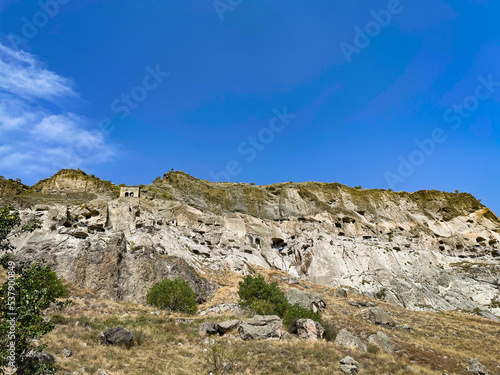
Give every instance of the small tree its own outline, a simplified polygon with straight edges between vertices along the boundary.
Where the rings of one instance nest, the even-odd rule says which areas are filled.
[[[148,304],[149,304],[162,309],[166,309],[175,312],[181,312],[189,314],[195,314],[197,311],[196,295],[195,294],[187,282],[179,279],[172,280],[166,279],[159,283],[155,284],[148,293],[146,299]]]
[[[8,270],[8,280],[0,288],[0,373],[4,373],[13,363],[17,369],[18,374],[55,374],[55,367],[50,363],[40,363],[35,354],[42,351],[46,346],[42,345],[34,347],[31,340],[40,338],[54,328],[54,323],[43,320],[43,313],[52,303],[61,309],[71,301],[61,302],[56,299],[69,295],[67,289],[57,277],[55,273],[44,262],[32,263],[22,263],[16,264],[12,253],[13,247],[7,238],[13,229],[21,224],[18,212],[11,206],[0,209],[0,252],[10,251],[0,259],[0,265]],[[32,231],[40,226],[40,222],[32,221],[21,228],[21,232]]]
[[[266,283],[264,277],[260,275],[254,278],[248,274],[240,284],[238,294],[241,300],[240,305],[243,307],[252,309],[259,314],[273,314],[284,317],[288,308],[288,302],[284,294],[275,282],[270,284]]]

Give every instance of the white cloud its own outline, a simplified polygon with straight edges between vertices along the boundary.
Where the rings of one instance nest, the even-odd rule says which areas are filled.
[[[103,133],[92,129],[93,125],[89,119],[63,109],[69,99],[79,99],[74,90],[72,81],[49,70],[32,55],[23,51],[15,51],[0,44],[0,173],[5,174],[9,173],[14,176],[36,178],[44,177],[62,168],[79,168],[108,161],[114,156],[114,147],[107,142]]]

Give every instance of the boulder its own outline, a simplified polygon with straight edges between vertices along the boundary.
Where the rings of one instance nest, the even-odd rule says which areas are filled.
[[[343,288],[338,288],[336,291],[336,297],[343,298],[347,298],[347,290]]]
[[[199,331],[202,336],[205,335],[213,335],[217,333],[218,332],[218,328],[216,324],[212,322],[205,322],[200,326]]]
[[[238,331],[240,336],[243,340],[252,339],[256,339],[281,338],[282,320],[277,316],[273,315],[267,316],[263,316],[257,315],[250,319],[239,325]]]
[[[68,349],[62,349],[62,354],[66,357],[71,357],[73,355],[73,351]]]
[[[113,328],[108,328],[100,333],[99,338],[101,344],[110,345],[122,345],[129,348],[133,345],[133,338],[132,334],[128,331],[121,327],[115,327]]]
[[[325,309],[326,304],[321,296],[319,295],[293,288],[291,288],[287,294],[287,299],[290,304],[297,304],[303,307],[311,310],[315,312]]]
[[[348,303],[353,306],[356,307],[360,308],[365,307],[371,307],[375,306],[375,304],[371,302],[367,301],[351,300],[349,300]]]
[[[231,320],[229,321],[225,321],[217,324],[217,329],[219,334],[222,335],[227,333],[233,330],[238,328],[242,321],[238,320]]]
[[[385,351],[390,353],[394,351],[395,348],[394,345],[390,339],[384,332],[380,331],[379,331],[374,334],[370,335],[367,339],[367,342]]]
[[[476,375],[489,375],[489,372],[485,366],[480,363],[477,359],[478,358],[470,358],[469,361],[471,365],[467,370],[473,374]]]
[[[337,335],[334,342],[337,346],[338,345],[366,352],[367,348],[365,344],[357,336],[350,332],[345,329],[342,329]]]
[[[343,373],[351,375],[355,375],[358,373],[359,369],[359,363],[351,357],[347,356],[340,360],[340,369]]]
[[[383,309],[380,307],[372,307],[374,308],[370,308],[368,316],[370,321],[375,324],[384,326],[391,327],[394,325],[389,314]]]
[[[295,323],[295,328],[297,332],[298,337],[302,339],[309,340],[317,340],[318,338],[322,338],[325,332],[323,328],[320,323],[316,322],[311,319],[298,319]]]

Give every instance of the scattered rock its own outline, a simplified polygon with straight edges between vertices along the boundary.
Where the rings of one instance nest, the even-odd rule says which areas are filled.
[[[398,329],[402,330],[409,331],[413,330],[413,327],[408,325],[396,325],[395,328]]]
[[[347,298],[347,290],[343,288],[338,288],[335,293],[337,297],[342,298]]]
[[[315,312],[323,310],[326,306],[326,304],[321,296],[319,295],[293,288],[291,288],[287,294],[287,299],[290,304],[297,304],[303,307],[311,310]]]
[[[373,303],[368,301],[350,300],[347,302],[352,306],[360,308],[369,307],[377,306]]]
[[[273,315],[267,316],[263,316],[257,315],[250,319],[239,325],[238,331],[240,336],[243,340],[252,339],[258,339],[281,338],[282,320],[277,316]]]
[[[359,369],[359,363],[351,357],[347,356],[340,360],[340,370],[344,373],[351,375],[355,375],[358,373]]]
[[[473,358],[469,359],[471,366],[467,368],[468,371],[475,375],[486,375],[490,374],[486,367],[479,362],[477,358]]]
[[[217,329],[219,334],[222,335],[231,331],[238,328],[242,321],[238,320],[230,320],[232,321],[228,321],[222,322],[217,324]]]
[[[318,338],[322,338],[325,332],[323,328],[320,323],[316,322],[311,319],[298,319],[295,323],[295,328],[297,332],[298,337],[302,339],[309,340],[317,340]]]
[[[384,332],[380,331],[379,331],[374,334],[370,335],[367,339],[367,342],[378,347],[383,350],[387,352],[393,352],[395,348],[394,345],[390,339]]]
[[[98,375],[108,375],[108,374],[105,370],[101,369],[98,369],[97,373],[95,374]]]
[[[211,338],[208,337],[204,339],[203,343],[206,345],[213,345],[215,344],[215,340]]]
[[[73,355],[73,351],[68,349],[62,349],[62,352],[65,357],[71,357]]]
[[[128,331],[121,327],[115,327],[113,328],[108,328],[100,333],[99,337],[101,344],[110,345],[123,345],[129,349],[133,344],[133,338],[132,334]]]
[[[41,352],[36,354],[36,357],[40,363],[55,363],[55,357],[49,353],[44,351]]]
[[[365,344],[357,336],[350,332],[345,329],[342,329],[337,335],[335,339],[334,343],[341,346],[347,347],[366,352],[367,348]]]
[[[200,326],[199,331],[202,336],[205,335],[213,335],[217,333],[218,331],[217,325],[215,323],[211,322],[205,322]]]
[[[392,327],[393,323],[390,316],[385,310],[380,307],[374,307],[369,309],[369,317],[368,319],[373,323],[377,325],[380,325],[388,327]]]

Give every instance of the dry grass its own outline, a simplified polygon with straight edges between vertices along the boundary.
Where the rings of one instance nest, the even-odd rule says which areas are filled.
[[[367,353],[353,352],[325,340],[314,343],[293,339],[286,341],[243,341],[237,338],[228,341],[228,337],[216,338],[217,344],[227,358],[233,358],[237,364],[230,373],[247,374],[340,374],[339,360],[349,354],[361,364],[360,374],[386,375],[401,374],[467,374],[468,358],[475,357],[489,368],[491,374],[500,374],[500,324],[472,315],[456,312],[434,313],[410,311],[378,301],[371,300],[380,305],[391,314],[395,323],[413,326],[411,331],[385,329],[373,325],[363,318],[363,310],[349,305],[347,299],[370,300],[350,292],[348,299],[336,298],[334,290],[309,283],[310,291],[322,294],[328,306],[322,315],[332,338],[341,328],[346,328],[360,336],[365,342],[369,335],[379,330],[384,331],[398,347],[392,355],[370,345]],[[127,374],[206,374],[211,367],[203,350],[207,347],[197,333],[199,326],[206,320],[219,321],[235,318],[227,315],[206,317],[159,314],[151,314],[156,310],[149,307],[94,298],[85,291],[71,289],[74,303],[62,312],[51,312],[59,323],[55,330],[41,340],[48,344],[47,351],[56,355],[59,374],[71,373],[84,366],[86,373],[95,374],[100,367],[112,375]],[[122,326],[141,338],[140,343],[128,350],[121,347],[104,346],[98,343],[98,335],[105,327]],[[237,286],[242,277],[231,273],[211,275],[222,287],[201,309],[221,303],[237,302]],[[274,271],[257,269],[269,281],[275,281],[280,274]],[[75,355],[66,359],[60,351],[64,348],[72,349]],[[285,290],[292,286],[281,282],[280,286]]]

